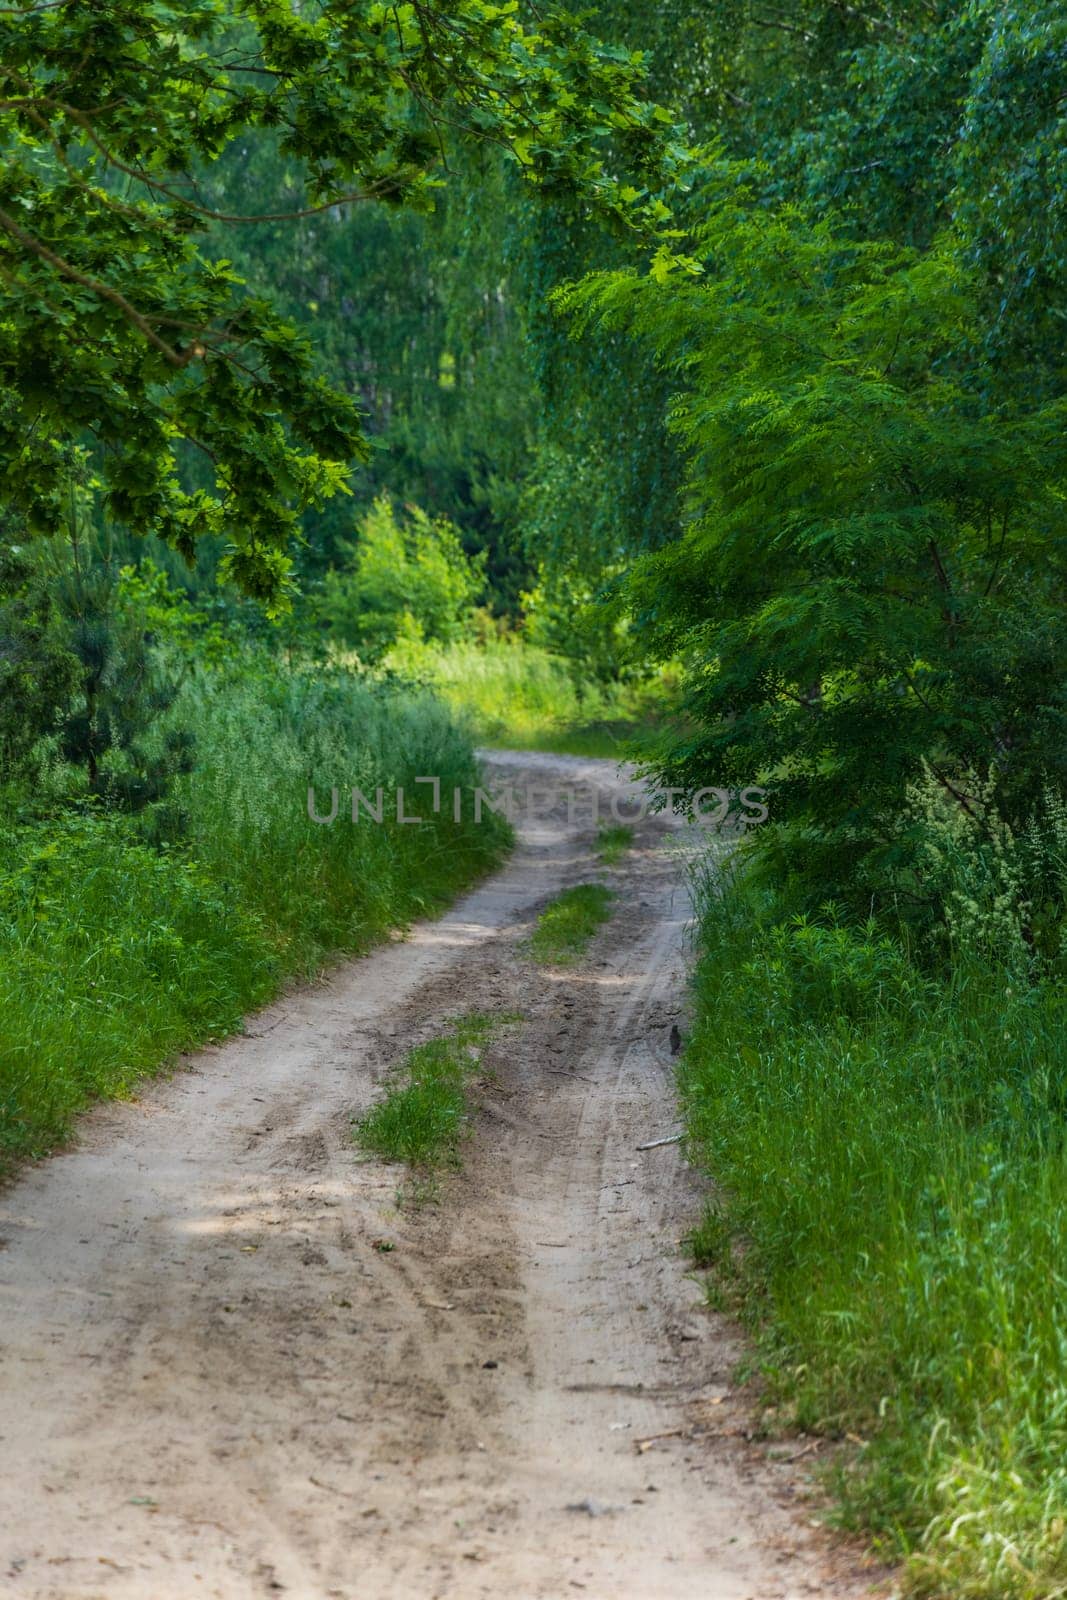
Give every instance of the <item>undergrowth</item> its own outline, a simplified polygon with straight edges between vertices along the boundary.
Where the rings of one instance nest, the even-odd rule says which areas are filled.
[[[1064,1315],[1067,1249],[1067,1012],[1062,991],[957,945],[951,966],[921,971],[899,941],[874,925],[839,925],[834,915],[783,920],[779,907],[741,879],[704,887],[694,1031],[679,1071],[690,1145],[716,1181],[716,1198],[692,1240],[698,1261],[711,1267],[711,1294],[758,1326],[769,1399],[805,1429],[852,1442],[835,1470],[842,1519],[874,1533],[886,1552],[907,1557],[906,1573],[914,1593],[990,1600],[1047,1600],[1067,1592],[1067,1321]]]
[[[437,646],[403,643],[387,655],[386,666],[398,675],[428,684],[471,723],[476,739],[486,746],[551,752],[591,757],[621,758],[632,741],[639,743],[670,713],[678,690],[669,670],[651,680],[605,682],[582,672],[572,662],[518,638]]]
[[[434,772],[447,788],[477,781],[471,745],[443,704],[424,692],[400,691],[343,673],[288,672],[272,660],[255,658],[188,683],[173,714],[195,734],[196,768],[178,786],[170,809],[184,818],[179,837],[167,846],[147,844],[137,820],[81,806],[55,809],[9,794],[0,834],[0,1174],[19,1157],[41,1154],[67,1137],[75,1114],[96,1097],[122,1094],[176,1053],[236,1029],[244,1012],[266,1001],[288,978],[308,976],[334,953],[364,950],[397,926],[437,909],[500,859],[508,831],[495,816],[460,824],[428,814],[426,788],[411,787],[408,809],[427,813],[418,826],[352,822],[344,804],[331,827],[309,820],[306,789],[401,784]]]

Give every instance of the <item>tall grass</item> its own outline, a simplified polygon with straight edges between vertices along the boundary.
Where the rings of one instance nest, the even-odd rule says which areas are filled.
[[[434,910],[498,858],[503,834],[499,822],[454,824],[447,804],[436,818],[431,811],[429,786],[414,784],[416,776],[438,777],[444,796],[479,781],[471,743],[441,700],[428,691],[390,686],[322,667],[307,671],[246,674],[226,680],[203,676],[189,689],[174,716],[191,720],[197,739],[197,768],[178,796],[188,809],[191,843],[196,856],[218,881],[234,885],[242,904],[253,909],[283,948],[289,970],[311,970],[325,950],[362,948],[399,923]],[[351,821],[351,790],[356,786],[373,802],[377,786],[384,788],[384,822],[379,826],[362,811],[358,824]],[[307,817],[308,786],[314,786],[320,816],[329,812],[333,787],[339,790],[339,818],[331,825],[318,825]],[[405,788],[404,815],[422,814],[420,825],[396,825],[396,788]]]
[[[414,776],[439,775],[445,788],[475,782],[473,749],[443,704],[424,693],[400,692],[344,674],[289,673],[265,659],[190,683],[172,715],[196,734],[198,765],[172,798],[187,816],[182,843],[160,850],[142,843],[132,819],[62,811],[41,821],[0,823],[0,1171],[18,1157],[40,1153],[66,1137],[75,1114],[95,1097],[122,1094],[176,1051],[234,1029],[245,1011],[269,998],[287,978],[308,974],[333,952],[363,950],[394,927],[440,906],[499,859],[506,831],[492,816],[459,825],[430,816],[417,825],[353,823],[343,801],[333,826],[318,826],[307,817],[307,787],[313,783],[326,810],[330,788],[408,785],[406,811],[428,810],[429,790],[411,785]]]
[[[714,1266],[713,1291],[745,1310],[763,1330],[762,1357],[771,1397],[806,1428],[851,1441],[837,1483],[845,1519],[874,1530],[889,1551],[906,1554],[908,1579],[917,1593],[1036,1600],[1067,1593],[1067,1153],[1067,1017],[1062,992],[1019,984],[998,967],[961,957],[946,979],[922,974],[897,942],[874,928],[776,919],[776,908],[738,880],[703,894],[696,1025],[679,1073],[691,1143],[715,1179],[718,1194],[694,1240],[701,1259]]]
[[[574,664],[514,636],[477,643],[468,641],[442,647],[419,644],[399,644],[385,660],[389,670],[431,685],[455,710],[467,716],[480,743],[492,746],[606,757],[621,756],[626,742],[643,737],[670,710],[675,689],[669,674],[651,681],[606,683],[580,673]]]
[[[123,1094],[141,1074],[187,1044],[234,1029],[244,1009],[269,997],[282,971],[281,953],[232,888],[215,881],[194,862],[148,849],[106,819],[87,817],[58,820],[47,828],[6,829],[0,835],[0,1175],[15,1156],[41,1153],[66,1135],[73,1116],[93,1097]]]

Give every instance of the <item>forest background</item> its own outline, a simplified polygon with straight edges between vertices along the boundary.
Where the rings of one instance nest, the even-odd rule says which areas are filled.
[[[507,848],[503,827],[315,829],[301,809],[307,783],[473,782],[476,741],[637,757],[659,784],[769,787],[772,820],[703,878],[695,1025],[679,1075],[692,1152],[716,1176],[715,1198],[692,1243],[713,1295],[756,1329],[767,1427],[798,1422],[832,1440],[838,1515],[899,1557],[916,1593],[1041,1597],[1067,1592],[1067,1344],[1064,1337],[1064,906],[1067,893],[1064,438],[1067,253],[1066,19],[1055,4],[716,0],[597,5],[583,21],[463,1],[453,8],[129,3],[7,9],[0,17],[0,479],[0,1154],[10,1161],[51,1148],[92,1095],[123,1092],[179,1049],[226,1031],[284,981],[442,904]]]

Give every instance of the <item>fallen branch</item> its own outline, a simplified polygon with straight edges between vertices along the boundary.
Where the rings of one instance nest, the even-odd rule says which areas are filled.
[[[266,1036],[288,1019],[291,1013],[285,1013],[265,1028],[256,1032],[245,1030],[239,1037],[251,1039],[258,1039]]]
[[[816,1440],[809,1443],[799,1450],[781,1459],[786,1463],[790,1464],[800,1460],[809,1455],[818,1451],[820,1441]]]
[[[639,1439],[634,1441],[635,1448],[639,1454],[645,1453],[653,1444],[662,1440],[679,1437],[688,1437],[688,1432],[685,1428],[679,1427]]]
[[[683,1136],[682,1132],[670,1136],[653,1140],[645,1143],[640,1144],[635,1148],[639,1151],[645,1151],[679,1142]]]

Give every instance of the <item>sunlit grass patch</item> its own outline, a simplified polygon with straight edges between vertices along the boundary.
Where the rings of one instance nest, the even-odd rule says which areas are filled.
[[[604,825],[599,830],[597,846],[597,853],[602,863],[608,866],[616,865],[627,852],[633,842],[633,829],[625,825]]]
[[[483,1071],[483,1052],[490,1039],[504,1027],[521,1020],[515,1013],[471,1013],[459,1019],[446,1033],[413,1048],[405,1058],[383,1099],[353,1127],[356,1142],[368,1151],[425,1170],[458,1163],[460,1145],[469,1124],[469,1087]]]
[[[665,718],[677,716],[677,675],[668,668],[649,681],[606,683],[582,672],[574,663],[518,638],[481,642],[463,641],[447,646],[403,643],[394,647],[384,663],[391,672],[432,688],[453,710],[466,716],[478,742],[486,746],[557,753],[594,758],[624,759],[631,745],[653,734]]]
[[[614,892],[600,884],[583,884],[563,892],[542,913],[529,940],[529,950],[534,959],[541,964],[562,965],[575,961],[585,950],[598,928],[610,915]]]

